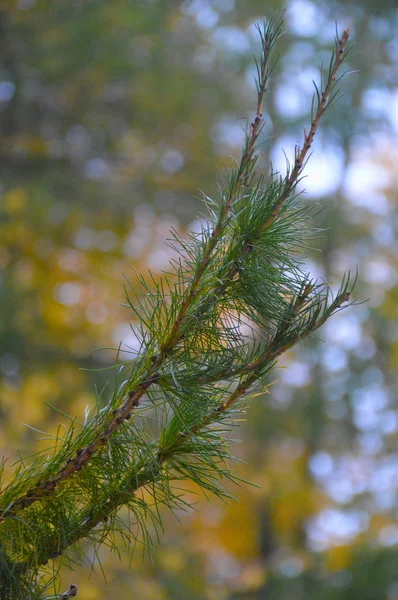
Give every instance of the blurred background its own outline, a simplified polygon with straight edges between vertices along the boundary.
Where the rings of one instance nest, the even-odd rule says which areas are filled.
[[[322,211],[315,221],[326,230],[306,259],[311,273],[337,283],[345,270],[359,268],[356,298],[369,301],[335,316],[315,338],[285,355],[275,373],[271,394],[257,397],[251,405],[236,453],[244,460],[234,471],[257,485],[234,490],[240,502],[229,505],[201,496],[187,484],[187,499],[193,509],[176,517],[164,510],[165,532],[149,557],[138,545],[131,561],[122,548],[122,560],[101,547],[97,555],[89,547],[83,568],[62,574],[63,589],[76,582],[85,600],[109,597],[146,600],[330,600],[398,600],[398,406],[396,402],[398,353],[397,219],[398,101],[398,14],[393,0],[358,0],[351,2],[296,0],[115,0],[108,2],[97,0],[1,0],[0,5],[0,261],[1,269],[0,378],[1,454],[10,460],[35,451],[39,435],[22,424],[53,431],[60,419],[49,403],[79,418],[101,389],[105,400],[112,389],[113,371],[83,371],[113,365],[115,352],[95,347],[114,348],[121,342],[133,348],[138,344],[130,328],[132,314],[123,306],[125,276],[134,282],[134,269],[152,271],[158,278],[167,266],[171,251],[164,244],[171,226],[182,232],[197,227],[200,191],[217,198],[217,169],[232,166],[231,156],[239,157],[243,118],[253,113],[255,99],[253,55],[260,49],[254,23],[285,8],[285,34],[279,43],[279,63],[265,99],[264,163],[285,171],[284,149],[290,158],[309,116],[314,80],[320,82],[320,63],[328,63],[337,21],[339,29],[350,26],[358,53],[347,67],[361,70],[342,83],[348,94],[326,114],[306,173],[304,202],[316,202]],[[97,565],[100,557],[108,580]]]

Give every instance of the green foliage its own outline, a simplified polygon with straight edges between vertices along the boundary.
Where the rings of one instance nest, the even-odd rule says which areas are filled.
[[[177,255],[161,282],[138,276],[139,291],[126,286],[126,300],[139,324],[136,331],[141,346],[137,356],[129,362],[116,361],[117,379],[114,394],[105,407],[86,412],[84,421],[71,420],[68,430],[59,429],[55,436],[47,435],[48,449],[17,466],[11,483],[4,487],[0,499],[1,566],[0,589],[3,598],[23,599],[43,596],[40,576],[51,572],[46,564],[67,551],[68,561],[84,539],[116,549],[120,539],[151,544],[147,520],[151,520],[156,531],[161,530],[160,504],[174,511],[186,505],[179,483],[189,479],[205,491],[227,500],[232,497],[223,481],[240,481],[230,468],[232,454],[227,440],[232,429],[243,417],[245,406],[254,391],[267,389],[263,382],[281,354],[316,331],[349,300],[353,284],[347,275],[334,297],[326,283],[310,280],[300,261],[299,254],[316,232],[309,225],[310,210],[301,206],[297,189],[320,118],[339,92],[337,72],[347,55],[347,31],[337,43],[323,89],[316,90],[310,127],[301,147],[296,147],[295,160],[284,175],[272,171],[266,176],[258,169],[257,142],[263,126],[262,102],[272,68],[271,57],[283,24],[273,19],[259,30],[263,51],[257,67],[258,93],[256,114],[252,123],[248,123],[240,161],[220,184],[220,199],[202,198],[207,209],[200,232],[184,237],[174,232],[170,243]],[[130,512],[128,523],[119,516],[121,506]],[[42,585],[49,586],[56,573]]]

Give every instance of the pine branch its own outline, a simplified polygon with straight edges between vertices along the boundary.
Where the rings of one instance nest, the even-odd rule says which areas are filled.
[[[257,86],[258,93],[256,115],[250,127],[250,134],[246,136],[245,145],[237,171],[232,176],[229,189],[220,211],[217,223],[204,249],[203,257],[199,263],[194,278],[190,283],[187,295],[181,306],[178,316],[162,349],[164,353],[170,352],[175,346],[183,334],[182,324],[187,315],[189,309],[197,295],[198,287],[205,271],[209,265],[210,257],[225,229],[225,221],[244,181],[247,186],[250,174],[254,166],[253,157],[257,140],[261,132],[263,124],[262,106],[270,69],[269,64],[272,50],[281,32],[282,22],[275,26],[274,18],[268,25],[264,25],[264,30],[258,27],[262,45],[261,63],[257,68],[258,79]]]
[[[282,345],[274,344],[272,348],[255,362],[246,365],[242,372],[246,371],[246,375],[242,376],[240,381],[236,388],[226,401],[221,404],[212,412],[203,418],[187,431],[179,431],[174,441],[172,449],[167,451],[163,450],[161,443],[156,455],[151,460],[151,464],[141,471],[138,476],[127,474],[118,494],[98,507],[96,513],[89,512],[82,519],[80,527],[71,533],[70,537],[66,539],[62,547],[58,547],[51,555],[45,555],[41,564],[45,564],[51,559],[58,557],[70,546],[86,536],[97,526],[102,522],[107,520],[111,514],[127,503],[126,498],[133,498],[138,490],[156,482],[160,475],[164,463],[172,458],[174,453],[181,448],[188,438],[197,434],[203,429],[216,422],[247,394],[248,390],[273,367],[277,358],[291,347],[321,327],[331,315],[341,308],[343,304],[349,301],[352,286],[348,277],[343,283],[333,302],[320,314],[322,309],[321,300],[315,303],[316,307],[316,318],[311,327],[299,337],[292,337],[291,341]],[[292,301],[292,312],[296,317],[305,305],[311,292],[315,288],[314,284],[305,283],[302,292]],[[275,336],[276,341],[279,337],[281,332],[277,331],[279,335]],[[283,325],[290,322],[286,320]]]
[[[263,229],[267,229],[279,213],[280,209],[291,193],[297,182],[305,164],[306,158],[312,144],[321,119],[327,108],[331,96],[335,99],[335,90],[337,73],[343,63],[346,59],[345,51],[350,31],[351,30],[345,29],[340,39],[336,38],[336,48],[331,58],[327,82],[324,91],[320,93],[316,84],[314,83],[317,101],[317,109],[314,117],[313,114],[313,106],[311,113],[311,126],[309,132],[304,128],[304,142],[301,150],[297,145],[295,149],[295,162],[291,174],[287,177],[284,189],[276,204],[273,212],[263,224]]]
[[[148,389],[159,378],[159,368],[163,363],[166,357],[176,346],[184,334],[183,324],[187,317],[188,311],[197,296],[199,286],[205,272],[209,265],[211,256],[217,244],[225,229],[225,221],[238,192],[244,177],[248,177],[252,168],[252,160],[256,142],[262,128],[262,105],[269,73],[269,63],[271,52],[280,34],[282,21],[276,26],[273,18],[268,25],[264,27],[264,32],[259,28],[262,44],[261,67],[259,73],[257,111],[256,116],[251,126],[251,134],[246,139],[246,143],[239,166],[233,177],[230,188],[221,208],[217,223],[203,249],[203,254],[196,267],[196,271],[187,291],[171,330],[157,355],[152,357],[152,364],[138,386],[133,390],[129,392],[125,401],[119,409],[115,410],[110,422],[97,436],[91,443],[84,447],[78,449],[74,458],[70,458],[64,468],[54,477],[39,483],[35,488],[31,489],[21,497],[16,499],[12,504],[0,517],[0,522],[9,516],[14,516],[40,499],[52,493],[59,483],[79,472],[96,451],[103,447],[117,428],[127,419],[131,418],[131,412],[139,405],[139,401]]]
[[[137,333],[142,344],[137,359],[125,366],[107,406],[90,411],[82,424],[73,419],[65,435],[48,436],[53,445],[50,457],[40,454],[27,467],[22,460],[11,483],[3,488],[0,497],[0,597],[18,599],[26,597],[14,590],[35,589],[35,578],[42,566],[87,538],[99,544],[118,533],[137,538],[118,516],[119,507],[126,506],[135,517],[144,539],[150,542],[145,520],[151,519],[156,528],[162,528],[157,506],[165,503],[171,510],[184,506],[184,500],[172,483],[190,478],[205,490],[226,498],[231,494],[222,487],[222,479],[236,480],[228,465],[232,457],[224,434],[240,417],[251,390],[271,371],[280,355],[312,334],[349,300],[353,286],[348,275],[333,299],[326,283],[308,280],[296,255],[314,231],[307,222],[311,211],[298,205],[297,186],[322,116],[336,98],[337,73],[347,55],[348,29],[337,42],[324,90],[316,92],[309,133],[304,130],[303,148],[295,148],[295,164],[283,178],[272,171],[267,178],[257,167],[257,144],[263,125],[262,106],[270,73],[272,51],[283,27],[273,19],[259,31],[262,47],[261,61],[256,64],[258,74],[256,116],[247,129],[240,162],[222,187],[221,202],[204,197],[209,214],[209,225],[185,239],[174,233],[171,244],[179,256],[162,282],[138,276],[140,303],[136,307],[126,290],[127,303],[140,323]],[[143,489],[152,493],[152,504],[140,494]]]

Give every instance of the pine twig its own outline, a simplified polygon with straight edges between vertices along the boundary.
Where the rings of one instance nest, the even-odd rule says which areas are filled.
[[[110,422],[89,445],[78,449],[74,458],[70,458],[66,464],[56,476],[42,482],[14,501],[0,517],[0,522],[6,518],[14,516],[37,501],[53,493],[58,485],[81,470],[94,454],[106,444],[114,432],[125,420],[130,418],[132,412],[139,404],[141,398],[152,384],[156,383],[159,376],[159,370],[165,359],[177,345],[183,335],[182,326],[189,310],[197,295],[198,287],[205,272],[209,265],[210,258],[225,228],[225,221],[244,177],[249,174],[256,142],[262,127],[262,105],[269,73],[270,52],[280,34],[281,22],[274,30],[274,19],[261,36],[262,45],[261,70],[259,76],[258,89],[257,110],[255,118],[251,125],[251,133],[247,141],[235,178],[219,215],[218,221],[203,251],[203,256],[196,269],[196,273],[190,284],[172,328],[158,354],[153,357],[151,366],[141,382],[135,389],[129,392],[125,401],[121,407],[115,410]]]
[[[69,588],[60,596],[60,600],[65,600],[69,598],[76,597],[78,592],[78,588],[75,584],[71,584]]]
[[[145,516],[151,517],[155,525],[161,527],[156,507],[162,502],[173,509],[185,502],[171,487],[171,480],[190,478],[205,490],[223,497],[230,497],[218,482],[223,478],[235,479],[225,462],[231,457],[223,435],[226,419],[234,416],[253,386],[271,370],[281,354],[313,333],[349,300],[352,288],[348,277],[333,300],[326,285],[310,281],[300,268],[293,251],[299,249],[308,235],[308,211],[296,207],[296,188],[321,118],[336,96],[337,73],[346,57],[347,29],[337,43],[324,91],[320,93],[316,87],[317,107],[312,117],[309,133],[305,131],[303,147],[295,149],[295,164],[283,180],[273,173],[267,178],[257,170],[257,144],[263,125],[263,101],[270,72],[270,55],[282,28],[274,19],[260,31],[262,47],[261,62],[256,64],[258,76],[256,114],[247,129],[241,159],[224,187],[220,205],[206,197],[212,223],[201,238],[193,234],[186,240],[176,237],[182,257],[164,283],[140,281],[144,299],[138,308],[128,301],[140,323],[141,353],[131,365],[128,380],[115,386],[115,393],[105,408],[89,414],[77,434],[75,419],[62,441],[56,435],[54,453],[48,460],[40,456],[27,468],[23,462],[13,481],[0,494],[0,561],[4,570],[21,589],[44,564],[60,555],[84,538],[100,541],[122,527],[117,520],[117,511],[123,504],[133,511],[145,537]],[[144,409],[153,406],[161,415],[158,434],[150,437]],[[143,489],[151,491],[155,509],[137,492]],[[242,324],[250,321],[252,337],[248,341],[242,333]],[[60,598],[73,597],[75,588],[71,586]],[[2,573],[0,569],[0,597],[3,587]]]
[[[265,231],[275,219],[284,203],[291,193],[297,182],[305,164],[306,158],[314,140],[321,119],[327,108],[330,97],[336,82],[337,73],[345,59],[345,51],[350,32],[348,27],[336,42],[336,50],[334,54],[334,63],[331,68],[326,86],[320,96],[318,89],[314,83],[318,99],[318,106],[315,116],[312,120],[309,132],[304,128],[304,142],[301,150],[297,145],[295,149],[295,159],[294,166],[290,175],[287,179],[284,189],[275,206],[274,210],[262,226]]]

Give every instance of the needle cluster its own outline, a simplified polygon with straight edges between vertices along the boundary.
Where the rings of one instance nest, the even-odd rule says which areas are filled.
[[[237,480],[232,471],[228,434],[239,421],[252,391],[266,390],[264,380],[281,354],[316,331],[333,314],[349,301],[352,287],[349,274],[334,297],[326,283],[311,280],[300,262],[299,253],[314,233],[309,221],[311,209],[300,204],[298,184],[322,115],[338,95],[338,71],[347,57],[348,29],[338,39],[322,89],[316,88],[309,130],[295,150],[295,160],[283,175],[272,171],[266,175],[259,170],[257,147],[263,124],[263,100],[272,68],[272,54],[283,24],[273,19],[258,28],[263,49],[257,66],[257,100],[255,118],[247,125],[241,158],[221,186],[219,201],[203,196],[206,212],[201,231],[185,237],[173,232],[170,242],[176,257],[161,281],[137,275],[138,289],[126,288],[127,303],[139,324],[136,332],[141,346],[138,355],[128,363],[118,364],[115,391],[105,406],[88,410],[83,421],[71,419],[67,432],[60,428],[56,436],[48,436],[49,449],[27,462],[22,460],[15,470],[12,481],[3,487],[0,497],[0,599],[44,598],[48,571],[60,555],[77,560],[79,544],[86,539],[107,545],[116,550],[121,541],[150,544],[148,518],[157,530],[162,528],[159,506],[163,504],[174,510],[185,506],[179,482],[189,479],[206,491],[228,499],[232,494],[223,487],[223,480]]]

